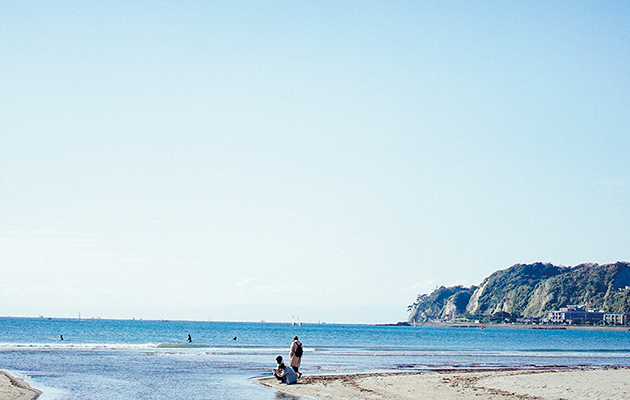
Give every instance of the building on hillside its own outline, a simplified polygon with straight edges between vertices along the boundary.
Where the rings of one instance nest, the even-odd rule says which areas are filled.
[[[604,314],[603,321],[603,322],[610,325],[627,325],[630,321],[630,313],[616,314],[610,313]]]
[[[594,324],[602,322],[604,318],[605,312],[593,309],[587,309],[585,305],[569,305],[562,308],[558,311],[551,311],[543,318],[542,322],[556,324]]]

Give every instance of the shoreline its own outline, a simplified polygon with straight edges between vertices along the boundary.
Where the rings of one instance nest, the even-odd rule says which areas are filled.
[[[260,385],[299,399],[321,400],[326,399],[349,400],[359,398],[369,400],[408,400],[421,398],[425,399],[468,400],[483,398],[492,400],[519,399],[551,400],[560,398],[575,399],[630,399],[630,368],[611,368],[598,369],[535,369],[531,370],[513,369],[487,370],[446,370],[419,372],[394,372],[303,376],[295,385],[283,385],[274,378],[258,378],[254,381]]]
[[[0,370],[0,397],[4,400],[36,400],[42,393],[40,390],[33,388],[23,380],[15,377],[5,371]]]
[[[630,331],[630,326],[620,325],[597,326],[593,325],[574,325],[528,324],[517,323],[511,324],[505,324],[489,323],[483,322],[484,329],[528,329],[551,330],[590,330],[613,331]],[[387,324],[383,326],[393,326],[424,327],[442,327],[465,328],[475,328],[479,329],[482,323],[450,322],[426,322],[422,323],[417,323],[415,326],[411,324],[407,325],[397,324]]]

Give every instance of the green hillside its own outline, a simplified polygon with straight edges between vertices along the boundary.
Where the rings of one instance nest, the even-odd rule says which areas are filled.
[[[618,262],[613,264],[600,265],[596,264],[583,264],[573,267],[561,267],[543,263],[525,264],[517,264],[509,268],[495,272],[483,280],[480,285],[467,288],[461,286],[437,288],[433,293],[419,295],[415,303],[408,307],[409,314],[408,322],[421,322],[435,320],[473,319],[496,320],[513,319],[523,317],[540,317],[551,311],[569,305],[586,305],[587,307],[613,313],[630,312],[630,262]]]

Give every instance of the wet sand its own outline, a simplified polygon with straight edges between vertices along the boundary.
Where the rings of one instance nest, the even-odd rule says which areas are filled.
[[[274,377],[257,379],[258,384],[271,388],[279,392],[305,399],[334,399],[341,400],[358,399],[375,400],[440,399],[448,400],[487,399],[493,400],[504,399],[570,400],[603,399],[630,399],[630,368],[610,368],[606,369],[517,371],[513,370],[485,371],[440,371],[434,372],[357,374],[341,376],[304,376],[294,385],[280,384]]]
[[[0,371],[0,399],[5,400],[32,400],[37,399],[42,392],[31,387],[27,383],[20,379],[14,377],[4,371]]]

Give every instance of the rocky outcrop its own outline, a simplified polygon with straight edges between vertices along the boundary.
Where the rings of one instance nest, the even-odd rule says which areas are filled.
[[[415,303],[408,308],[411,313],[408,322],[422,322],[430,320],[450,320],[461,314],[465,311],[475,287],[467,288],[462,286],[448,287],[443,286],[435,289],[430,295],[424,294],[419,295]]]

